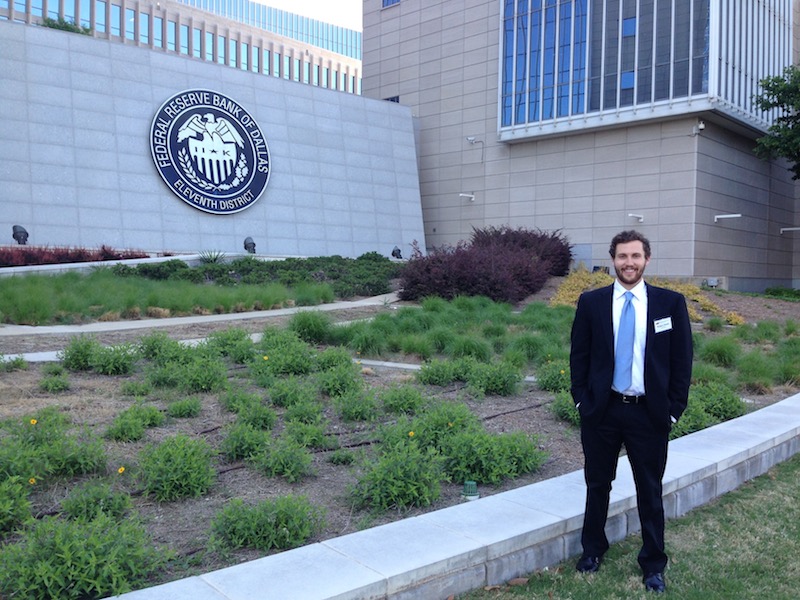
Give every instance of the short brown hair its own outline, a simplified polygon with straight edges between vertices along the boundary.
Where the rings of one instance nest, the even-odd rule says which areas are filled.
[[[642,243],[645,255],[645,258],[649,259],[651,254],[650,242],[646,237],[637,231],[633,230],[626,230],[615,235],[611,242],[609,252],[612,259],[615,258],[617,245],[637,241],[643,242]]]

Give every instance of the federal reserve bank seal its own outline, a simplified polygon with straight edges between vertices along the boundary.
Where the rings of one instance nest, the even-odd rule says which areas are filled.
[[[236,102],[223,94],[206,90],[187,90],[168,99],[157,112],[152,123],[150,138],[152,155],[159,173],[174,194],[193,207],[214,214],[236,213],[249,207],[259,198],[268,183],[271,165],[268,146],[260,128],[252,116]]]

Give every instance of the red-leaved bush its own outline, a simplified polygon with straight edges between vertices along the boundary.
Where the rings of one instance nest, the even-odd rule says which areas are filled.
[[[571,245],[559,234],[504,228],[475,229],[471,242],[461,242],[454,247],[444,246],[423,255],[415,241],[412,256],[400,273],[400,300],[417,300],[430,295],[450,299],[458,295],[485,296],[495,301],[518,302],[541,289],[551,275],[567,274],[571,257]]]
[[[146,258],[150,255],[144,252],[133,250],[125,250],[119,251],[104,245],[97,249],[91,249],[67,247],[40,247],[23,245],[25,246],[0,246],[0,267],[72,263]]]

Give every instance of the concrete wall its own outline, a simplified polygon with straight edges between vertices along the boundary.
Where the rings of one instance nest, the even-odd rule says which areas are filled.
[[[253,236],[258,254],[300,256],[331,255],[356,256],[372,250],[388,256],[395,244],[408,254],[413,240],[425,247],[412,115],[407,107],[140,48],[49,29],[0,21],[0,103],[4,115],[0,125],[0,232],[11,244],[11,225],[22,224],[30,233],[29,244],[95,247],[104,244],[153,252],[243,251],[243,238]],[[241,104],[257,120],[269,144],[272,166],[269,184],[260,199],[248,209],[232,215],[213,215],[191,207],[172,194],[155,169],[149,146],[150,124],[161,104],[179,91],[198,88],[221,92]]]

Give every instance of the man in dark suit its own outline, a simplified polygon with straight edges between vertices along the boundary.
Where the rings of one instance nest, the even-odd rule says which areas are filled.
[[[571,338],[571,394],[581,416],[581,438],[584,454],[587,495],[582,537],[583,553],[575,568],[582,572],[596,572],[609,545],[605,532],[611,486],[615,477],[620,450],[624,444],[634,475],[643,543],[638,559],[643,572],[645,588],[655,592],[664,592],[666,588],[663,576],[668,558],[665,552],[662,482],[666,464],[669,431],[686,409],[692,369],[692,335],[685,298],[680,293],[645,284],[643,276],[651,255],[649,240],[636,231],[624,231],[615,236],[609,247],[617,279],[612,285],[582,294],[578,302]]]

